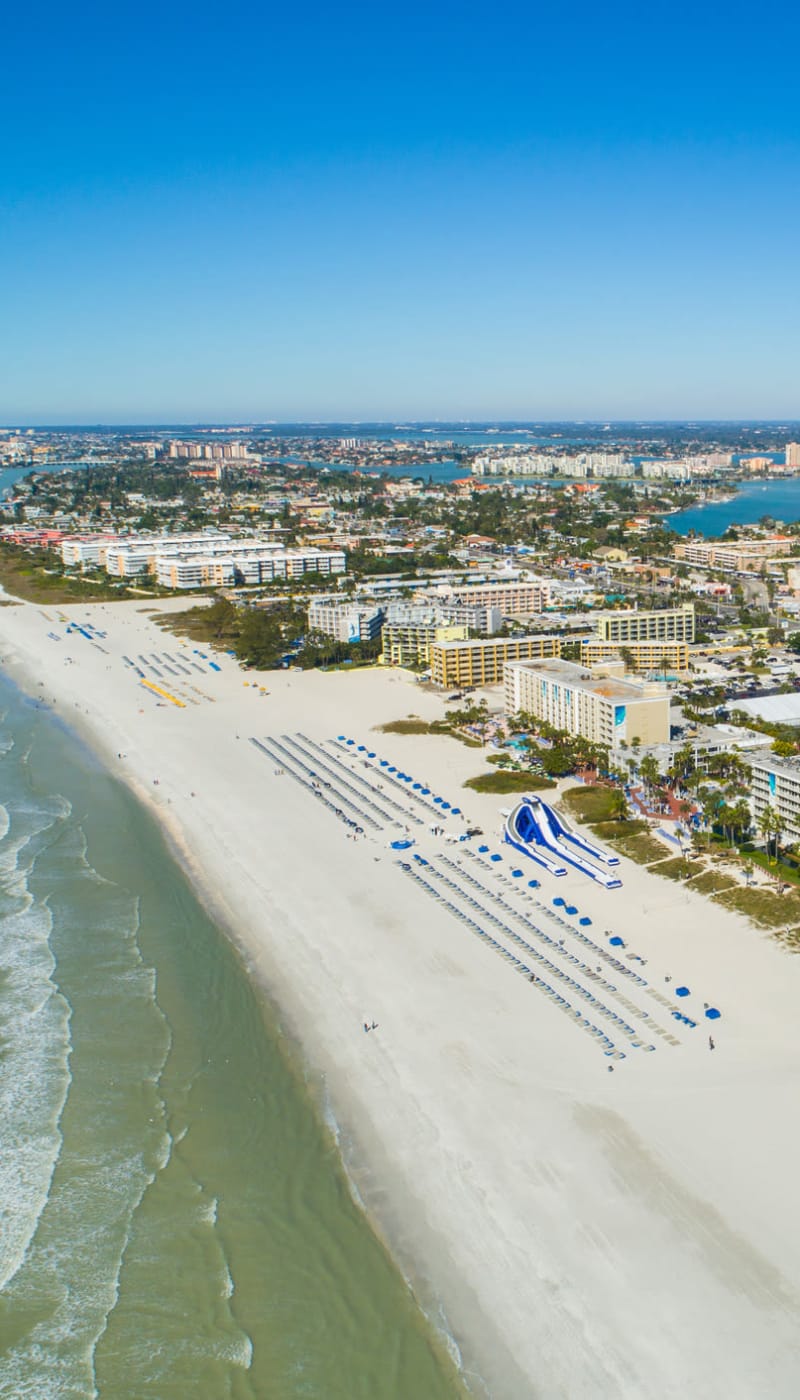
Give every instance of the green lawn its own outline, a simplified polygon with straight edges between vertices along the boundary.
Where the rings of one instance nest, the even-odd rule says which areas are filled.
[[[785,894],[759,889],[736,888],[718,893],[713,897],[726,907],[740,912],[762,927],[776,929],[782,926],[791,927],[800,924],[800,894],[793,891]]]
[[[687,883],[689,887],[701,893],[711,894],[737,888],[737,882],[732,878],[717,871],[705,871],[699,875],[695,876]]]
[[[647,831],[647,821],[640,819],[625,819],[619,821],[615,820],[591,823],[591,831],[603,841],[612,841]]]
[[[660,861],[652,866],[654,873],[676,880],[683,880],[690,876],[700,877],[702,866],[699,862],[688,860],[681,856],[675,856]]]
[[[548,779],[530,773],[511,771],[495,771],[482,774],[465,782],[464,787],[483,793],[505,794],[523,792],[531,792],[555,788],[555,783]]]
[[[567,812],[578,820],[591,823],[605,822],[613,819],[614,807],[618,800],[618,790],[601,786],[579,787],[568,790],[562,798],[562,804]]]
[[[59,560],[49,553],[32,554],[19,547],[0,543],[0,582],[7,592],[25,601],[54,606],[75,602],[116,601],[132,596],[126,587],[96,579],[88,579],[81,575],[63,574]]]
[[[669,853],[661,842],[645,831],[631,836],[624,837],[613,842],[614,848],[640,864],[650,865],[654,862],[664,862]],[[665,863],[669,864],[668,859]]]
[[[382,732],[407,735],[426,734],[432,731],[429,723],[417,718],[408,718],[388,722],[376,727]]]

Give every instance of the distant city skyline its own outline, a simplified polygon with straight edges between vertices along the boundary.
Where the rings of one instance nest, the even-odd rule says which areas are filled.
[[[721,14],[676,3],[667,18],[625,2],[606,12],[581,2],[562,15],[527,5],[410,5],[388,13],[358,5],[276,13],[251,6],[130,5],[124,0],[98,24],[94,9],[15,11],[4,35],[0,249],[0,422],[11,425],[112,423],[498,421],[790,421],[799,415],[797,333],[800,112],[785,64],[800,35],[799,15],[767,0],[755,23],[743,5]],[[765,94],[753,92],[752,77],[774,74]]]

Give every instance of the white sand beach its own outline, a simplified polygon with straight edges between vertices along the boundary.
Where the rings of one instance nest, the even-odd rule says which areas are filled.
[[[414,712],[433,719],[443,703],[398,672],[244,674],[235,663],[158,629],[144,603],[47,607],[25,604],[0,609],[0,654],[5,671],[89,739],[108,766],[154,807],[191,872],[280,1010],[339,1124],[343,1152],[360,1195],[428,1311],[452,1333],[474,1392],[506,1400],[534,1397],[789,1398],[800,1392],[800,1114],[799,961],[734,914],[623,859],[621,890],[605,891],[576,872],[557,880],[512,853],[499,842],[501,798],[478,796],[461,785],[481,768],[481,755],[446,737],[384,735],[373,726]],[[481,826],[486,842],[450,843],[430,831],[436,808],[379,766],[383,757]],[[552,985],[612,1042],[620,1057],[509,960],[512,955]],[[563,925],[554,919],[556,895],[578,908]],[[407,825],[415,844],[408,853],[389,849]],[[694,1027],[674,1020],[677,986],[691,989],[679,1005]],[[359,840],[331,808],[337,806],[365,829]],[[463,833],[463,817],[447,816],[444,829]],[[608,928],[624,939],[625,949],[609,949]],[[705,1003],[720,1009],[718,1022],[705,1020]]]

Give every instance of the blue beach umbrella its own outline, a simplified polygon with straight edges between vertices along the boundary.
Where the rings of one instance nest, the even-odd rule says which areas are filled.
[[[355,742],[353,739],[349,739],[346,741],[348,745],[353,746]]]
[[[415,790],[419,790],[421,789],[421,785],[418,781],[413,784],[413,789]]]
[[[422,787],[421,791],[423,796],[427,796],[430,795],[430,790],[427,788]]]
[[[489,851],[488,845],[482,845],[478,848],[480,853],[485,853]]]
[[[719,1010],[713,1007],[711,1007],[706,1010],[705,1014],[708,1019],[715,1020],[720,1018],[721,1014]]]
[[[578,912],[576,906],[572,905],[567,905],[569,906],[565,906],[565,912],[569,915],[573,916]]]
[[[339,742],[344,742],[346,737],[346,736],[342,735],[338,735],[340,736],[337,736]]]
[[[592,921],[588,916],[584,916],[579,919],[579,924],[583,926],[590,926]]]
[[[540,887],[540,883],[537,879],[532,879],[528,881],[528,887],[536,889]]]
[[[611,945],[617,947],[624,947],[624,942],[622,938],[618,936],[614,936],[609,939]]]
[[[373,759],[377,756],[376,755],[374,751],[370,751],[369,753],[368,751],[368,758]]]
[[[452,814],[455,815],[461,815],[461,811],[458,807],[453,807],[452,810]]]
[[[676,996],[681,997],[687,997],[690,993],[690,988],[682,986],[675,989]]]
[[[519,869],[513,869],[511,873],[514,878],[518,878],[522,877],[523,872]]]
[[[360,752],[365,752],[366,750],[366,746],[364,745],[358,745],[357,751]]]
[[[494,862],[499,862],[503,859],[500,855],[495,853],[491,855],[490,859]]]
[[[565,902],[564,898],[560,896],[553,897],[552,902],[554,906],[564,906]]]

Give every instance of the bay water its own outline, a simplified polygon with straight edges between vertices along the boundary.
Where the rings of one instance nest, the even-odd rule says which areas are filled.
[[[693,531],[709,538],[720,537],[730,525],[756,524],[765,516],[788,524],[800,520],[800,477],[748,481],[735,484],[732,496],[723,501],[702,503],[665,517],[665,524],[682,537]]]
[[[325,1128],[271,1007],[249,979],[236,952],[198,901],[152,818],[57,720],[0,679],[0,1395],[3,1400],[123,1400],[291,1400],[449,1400],[463,1394],[452,1360],[353,1200],[332,1135]]]

